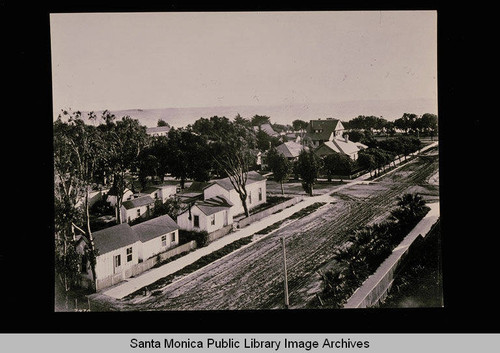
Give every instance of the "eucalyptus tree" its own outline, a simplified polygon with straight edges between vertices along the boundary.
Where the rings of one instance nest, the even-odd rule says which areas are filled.
[[[55,198],[57,207],[61,207],[68,212],[56,215],[56,229],[60,230],[63,238],[74,237],[74,228],[78,229],[86,237],[88,245],[87,253],[94,281],[96,277],[95,271],[96,251],[94,244],[90,223],[89,202],[89,194],[95,182],[95,173],[104,155],[104,141],[100,132],[95,126],[85,124],[81,112],[71,113],[66,113],[69,122],[62,122],[61,117],[53,125],[54,139]],[[78,217],[78,209],[81,204],[82,210],[82,218]],[[92,114],[91,119],[96,118]]]
[[[138,168],[139,158],[141,151],[148,145],[148,137],[145,126],[139,124],[139,121],[126,116],[119,120],[113,115],[105,112],[102,117],[106,123],[97,127],[101,132],[104,142],[104,156],[109,173],[113,176],[113,186],[116,190],[117,194],[116,213],[116,221],[119,225],[121,222],[120,210],[126,188],[132,188],[130,177],[130,170]]]
[[[193,124],[193,130],[207,139],[209,153],[210,159],[213,163],[213,168],[219,176],[227,177],[241,200],[245,215],[249,217],[249,211],[246,203],[248,194],[246,188],[248,173],[256,158],[255,149],[257,145],[255,133],[252,128],[238,122],[234,122],[225,117],[214,116],[209,119],[201,118]]]

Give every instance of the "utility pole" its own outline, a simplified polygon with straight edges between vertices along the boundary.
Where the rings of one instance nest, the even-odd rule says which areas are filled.
[[[284,290],[285,308],[288,309],[289,307],[288,288],[287,276],[286,257],[285,241],[285,237],[284,236],[281,238],[283,253],[283,260],[284,280]]]

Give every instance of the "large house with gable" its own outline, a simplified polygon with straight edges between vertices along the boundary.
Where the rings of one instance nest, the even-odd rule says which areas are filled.
[[[349,135],[344,133],[345,128],[340,120],[331,118],[324,119],[310,120],[304,139],[304,143],[309,145],[315,148],[315,152],[318,156],[323,157],[329,154],[335,153],[339,153],[347,155],[353,160],[357,160],[359,150],[362,149],[361,145],[349,140]]]
[[[184,209],[177,217],[177,222],[181,229],[192,230],[203,230],[210,233],[233,223],[233,217],[244,213],[243,205],[238,193],[233,186],[228,178],[216,179],[210,182],[201,183],[199,182],[194,182],[184,192],[177,195],[179,199],[184,205]],[[249,210],[258,206],[266,202],[266,178],[254,171],[249,171],[245,187],[247,192],[247,196],[246,203]]]
[[[312,147],[318,147],[324,142],[331,141],[333,138],[342,137],[343,133],[345,129],[341,121],[337,119],[328,118],[326,119],[310,120],[306,130],[306,133],[304,137],[305,142],[310,143]]]

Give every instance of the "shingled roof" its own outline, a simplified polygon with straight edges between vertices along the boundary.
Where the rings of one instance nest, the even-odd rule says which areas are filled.
[[[219,195],[203,201],[199,201],[194,204],[207,216],[227,209],[233,206],[231,202],[222,196]]]
[[[135,231],[141,241],[145,242],[160,236],[174,231],[180,228],[175,221],[168,215],[163,215],[143,222],[138,224],[131,227],[133,231]]]
[[[97,231],[92,234],[93,236],[95,246],[98,250],[98,254],[101,255],[120,248],[131,245],[140,240],[138,236],[126,222],[121,224],[117,225]]]
[[[249,171],[247,175],[247,180],[246,185],[247,185],[267,179],[255,171]],[[215,183],[219,185],[228,191],[233,190],[234,188],[228,176],[227,178],[213,180],[215,181],[212,182]]]
[[[324,145],[336,152],[345,154],[350,155],[359,151],[357,144],[349,140],[342,138],[336,138],[331,141],[328,141],[324,142]]]
[[[151,204],[154,204],[155,201],[148,195],[144,196],[143,196],[127,201],[123,202],[123,204],[122,204],[126,209],[130,209],[134,208]]]
[[[293,141],[289,141],[282,144],[276,147],[277,152],[281,154],[287,158],[293,158],[298,157],[303,148],[304,149],[307,150],[308,148],[307,147]]]

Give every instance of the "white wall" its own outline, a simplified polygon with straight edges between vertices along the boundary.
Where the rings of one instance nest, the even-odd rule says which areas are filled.
[[[106,200],[112,207],[116,206],[117,200],[117,196],[112,195],[108,195]],[[132,195],[133,195],[132,191],[128,190],[125,190],[123,197],[123,201],[129,200]]]
[[[138,263],[139,255],[139,249],[141,245],[140,241],[133,244],[104,254],[98,255],[96,259],[96,275],[97,279],[102,279],[113,274],[120,273],[126,269]],[[121,255],[121,264],[119,268],[114,269],[114,257],[117,255]],[[132,246],[132,261],[127,262],[127,258],[126,249]]]
[[[143,206],[137,207],[135,208],[127,209],[123,206],[121,206],[121,221],[122,223],[129,222],[129,216],[131,221],[135,219],[138,218],[137,213],[138,208],[140,211],[140,216],[142,216],[147,213],[148,210],[147,206],[149,205],[145,205]],[[150,205],[149,206],[151,212],[153,209],[153,204],[152,204]]]
[[[224,196],[225,198],[229,200],[230,198],[230,192],[225,189],[219,185],[218,184],[214,184],[204,189],[204,200],[218,196]]]
[[[160,253],[165,251],[178,245],[179,239],[178,230],[164,234],[166,237],[166,245],[162,247],[162,239],[161,241],[162,236],[159,236],[146,242],[144,242],[139,250],[139,257],[143,260],[145,260]],[[172,232],[175,236],[173,241],[171,241],[171,236]]]
[[[163,186],[160,191],[159,193],[159,197],[161,198],[163,203],[171,196],[176,194],[177,187],[174,185],[169,185],[167,186]]]
[[[200,231],[204,230],[210,233],[217,230],[222,228],[225,226],[224,221],[225,216],[223,211],[217,212],[212,215],[206,216],[197,206],[193,206],[191,209],[192,220],[188,220],[189,212],[185,212],[177,217],[177,222],[180,228],[186,230],[195,230]],[[233,218],[232,207],[226,210],[227,213],[228,225],[233,223]],[[194,217],[195,215],[199,216],[199,227],[197,228],[194,227]],[[214,216],[215,224],[211,224],[212,216]]]
[[[266,202],[266,180],[262,180],[248,185],[246,185],[247,196],[246,203],[249,210],[253,208]],[[230,195],[230,200],[234,205],[232,209],[233,215],[238,215],[244,213],[243,205],[238,193],[234,190],[231,190]],[[259,188],[263,189],[262,190],[262,200],[259,201],[258,197],[259,195]]]

